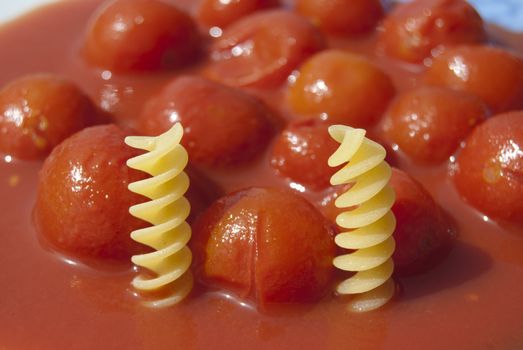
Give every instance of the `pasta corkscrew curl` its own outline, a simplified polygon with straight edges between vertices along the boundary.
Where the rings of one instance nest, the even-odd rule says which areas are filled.
[[[329,128],[329,133],[340,145],[328,160],[329,166],[334,167],[344,164],[346,165],[331,177],[331,185],[351,184],[351,188],[337,198],[335,204],[339,208],[351,208],[337,216],[336,221],[337,225],[346,230],[335,237],[336,244],[342,248],[356,251],[336,257],[333,261],[334,266],[344,271],[357,272],[353,276],[340,283],[337,287],[337,294],[359,294],[349,305],[352,311],[363,312],[379,308],[390,300],[394,294],[395,286],[392,276],[394,266],[391,257],[395,248],[395,242],[392,236],[397,222],[391,209],[395,199],[395,194],[389,183],[392,168],[385,162],[386,151],[381,145],[365,137],[365,130],[341,125],[334,125]]]
[[[150,201],[130,207],[129,212],[134,216],[148,222],[153,226],[131,232],[131,239],[155,249],[150,253],[132,256],[133,263],[152,272],[155,276],[139,275],[133,279],[132,284],[137,290],[146,292],[163,291],[166,296],[147,303],[148,306],[163,307],[177,303],[186,297],[192,288],[193,282],[193,277],[189,268],[192,261],[192,254],[187,244],[191,236],[191,229],[186,220],[190,211],[190,205],[184,195],[189,186],[189,179],[184,170],[188,162],[188,153],[180,143],[183,133],[182,125],[178,122],[168,132],[156,137],[131,136],[125,138],[125,143],[132,147],[148,151],[127,161],[128,167],[148,173],[152,177],[129,184],[129,190],[147,197]]]

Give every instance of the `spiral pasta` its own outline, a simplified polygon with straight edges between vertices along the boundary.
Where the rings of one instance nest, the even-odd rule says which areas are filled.
[[[336,257],[333,262],[334,266],[345,271],[356,272],[356,274],[337,285],[337,294],[359,294],[349,305],[353,311],[363,312],[379,308],[390,300],[394,294],[395,286],[391,276],[394,268],[391,256],[395,248],[395,242],[392,236],[396,221],[391,209],[395,199],[394,190],[390,187],[391,167],[385,162],[386,151],[381,145],[365,137],[365,130],[341,125],[329,126],[329,135],[341,145],[328,160],[329,166],[334,167],[348,163],[331,177],[331,185],[353,184],[348,190],[337,198],[335,205],[339,208],[352,208],[336,216],[337,225],[349,231],[338,234],[335,238],[336,243],[340,248],[355,250],[354,252]]]
[[[183,135],[183,128],[179,122],[167,132],[157,137],[132,136],[125,139],[125,143],[134,148],[142,149],[148,152],[128,160],[127,165],[131,168],[146,172],[153,177],[129,184],[129,190],[147,197],[150,201],[132,206],[129,211],[132,215],[148,222],[154,226],[132,231],[131,239],[153,248],[154,252],[132,256],[133,263],[152,272],[154,276],[139,275],[133,279],[132,285],[138,290],[147,292],[158,291],[164,291],[163,296],[146,304],[155,307],[163,307],[177,303],[186,297],[192,288],[193,278],[189,269],[192,259],[192,254],[187,244],[191,236],[191,229],[186,220],[190,211],[190,205],[184,195],[189,186],[189,179],[184,170],[188,161],[188,154],[180,142]]]

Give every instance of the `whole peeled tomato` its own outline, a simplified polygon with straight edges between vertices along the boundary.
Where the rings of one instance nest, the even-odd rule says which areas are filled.
[[[482,100],[475,96],[465,92],[436,87],[423,87],[404,92],[398,95],[391,105],[384,119],[384,125],[385,133],[392,142],[398,145],[401,150],[416,162],[436,164],[447,160],[458,148],[460,144],[473,129],[478,124],[485,120],[489,114],[488,109]]]
[[[145,71],[177,68],[193,62],[197,59],[200,51],[201,42],[196,25],[191,17],[171,4],[158,0],[112,0],[98,10],[88,27],[83,50],[86,60],[93,65],[116,72]]]
[[[485,42],[487,37],[485,32],[483,20],[474,8],[466,0],[417,0],[399,4],[386,16],[379,37],[378,44],[388,55],[408,62],[419,63],[440,53],[444,48],[460,44],[471,44]]]
[[[332,49],[320,52],[307,60],[301,67],[295,82],[289,86],[287,96],[288,103],[294,112],[305,116],[320,115],[332,124],[337,123],[345,124],[355,127],[370,127],[378,122],[395,93],[395,89],[390,78],[380,69],[362,56],[339,50]]]
[[[211,61],[204,71],[205,75],[211,79],[233,86],[246,86],[272,88],[281,85],[288,77],[306,58],[325,47],[324,39],[319,30],[310,23],[306,18],[288,11],[280,10],[270,10],[257,12],[238,21],[228,27],[223,31],[223,35],[215,40],[211,47]]]
[[[142,153],[125,145],[124,138],[128,134],[115,125],[104,125],[84,129],[67,139],[55,148],[46,160],[40,173],[34,215],[36,225],[40,233],[52,247],[70,256],[81,258],[127,259],[134,254],[144,252],[145,247],[133,241],[130,237],[131,230],[146,227],[146,223],[131,216],[128,211],[130,206],[143,202],[145,198],[129,191],[127,187],[129,183],[145,178],[147,174],[128,168],[125,163],[128,159]]]
[[[335,247],[332,228],[318,211],[308,202],[296,193],[290,191],[266,188],[249,188],[226,196],[215,202],[200,218],[194,227],[192,245],[199,277],[205,284],[230,289],[241,297],[255,298],[259,306],[263,308],[272,303],[291,302],[308,302],[317,300],[328,291],[333,273],[332,260],[335,254]]]
[[[474,94],[486,102],[493,113],[499,113],[523,108],[523,59],[507,50],[489,46],[461,46],[447,50],[442,54],[434,59],[432,66],[428,68],[424,76],[424,82],[429,85],[441,86]]]
[[[464,147],[458,155],[456,171],[453,178],[457,190],[466,201],[483,213],[496,220],[504,221],[523,226],[523,112],[517,111],[494,116],[475,128],[466,141]]]
[[[181,143],[187,148],[192,164],[208,166],[225,166],[242,163],[250,160],[259,154],[267,145],[274,131],[273,118],[262,102],[240,90],[232,88],[195,76],[183,76],[175,79],[147,103],[139,120],[139,129],[146,134],[156,135],[166,131],[176,122],[181,122],[184,127],[184,136]]]
[[[273,145],[270,164],[281,176],[286,177],[303,185],[308,188],[319,190],[329,187],[331,176],[335,173],[336,169],[328,166],[328,158],[335,152],[339,145],[337,142],[332,139],[327,130],[328,124],[316,119],[310,119],[306,120],[299,120],[289,123],[276,139]]]
[[[197,16],[200,22],[208,26],[217,26],[223,28],[245,16],[254,12],[279,5],[279,0],[235,0],[231,1],[215,0],[202,0],[198,8]]]
[[[74,84],[60,77],[49,74],[37,74],[19,78],[6,85],[0,92],[0,151],[22,159],[34,159],[43,158],[48,155],[50,151],[64,139],[96,121],[95,107],[88,97]]]
[[[353,35],[366,33],[374,28],[383,15],[383,6],[379,0],[296,0],[295,7],[297,12],[311,19],[312,22],[320,27],[323,32],[335,35]]]

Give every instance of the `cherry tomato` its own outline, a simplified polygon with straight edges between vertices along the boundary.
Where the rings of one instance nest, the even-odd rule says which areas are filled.
[[[23,77],[11,82],[0,91],[0,151],[22,159],[33,159],[44,158],[56,145],[69,136],[96,121],[95,108],[92,102],[78,87],[64,79],[51,75],[40,74]]]
[[[474,207],[496,220],[504,221],[523,226],[523,163],[523,112],[519,111],[494,116],[477,127],[467,139],[465,146],[457,156],[457,169],[453,178],[457,189],[463,198]]]
[[[129,183],[145,178],[146,174],[132,169],[126,166],[126,160],[142,153],[125,145],[124,139],[127,134],[115,125],[104,125],[85,129],[75,134],[57,146],[46,160],[40,173],[34,214],[37,227],[42,235],[52,246],[68,255],[81,258],[128,259],[131,255],[145,251],[145,247],[129,238],[133,230],[149,225],[131,216],[128,211],[130,206],[145,201],[145,198],[129,191],[127,187]]]
[[[477,97],[465,92],[453,91],[449,89],[433,87],[424,87],[402,93],[392,104],[385,119],[385,128],[389,138],[398,145],[403,152],[416,161],[424,163],[437,163],[445,161],[455,152],[459,145],[476,125],[485,120],[488,115],[488,110],[485,104]]]
[[[200,277],[206,284],[228,288],[242,297],[254,297],[262,309],[271,303],[284,302],[307,302],[317,300],[327,292],[332,277],[333,269],[332,261],[335,251],[332,228],[318,211],[309,203],[295,192],[264,188],[251,188],[225,196],[214,203],[200,218],[195,226],[192,240],[193,250]]]
[[[273,133],[273,125],[267,109],[263,103],[241,91],[199,77],[185,76],[176,79],[171,82],[156,96],[151,99],[146,106],[139,121],[141,131],[147,134],[156,135],[166,131],[176,122],[181,122],[184,127],[184,137],[181,143],[187,148],[191,161],[195,164],[210,166],[225,166],[248,161],[260,153],[268,143]]]
[[[397,5],[385,19],[383,23],[383,29],[379,37],[379,44],[387,54],[396,58],[413,63],[420,63],[426,58],[434,57],[446,47],[458,44],[465,44],[480,43],[486,41],[486,36],[481,17],[472,6],[463,0],[417,0]]]
[[[88,28],[83,53],[88,62],[101,68],[119,72],[140,71],[145,71],[176,68],[193,62],[198,58],[201,42],[195,23],[188,15],[175,7],[159,0],[113,0],[101,8],[92,20]]]
[[[427,84],[447,87],[472,93],[483,99],[494,113],[523,108],[523,59],[503,49],[487,46],[462,46],[448,50],[436,58],[430,68],[426,71],[424,79]]]
[[[274,87],[283,83],[291,73],[301,62],[314,53],[324,48],[325,44],[321,33],[305,18],[287,11],[279,10],[272,10],[253,14],[242,19],[225,29],[222,36],[216,40],[212,46],[211,58],[213,60],[204,73],[210,78],[234,86]]]
[[[295,82],[289,87],[287,100],[291,108],[297,113],[304,115],[322,115],[331,123],[338,123],[347,124],[354,127],[368,127],[374,125],[381,117],[389,102],[396,92],[389,77],[377,67],[364,58],[357,55],[339,50],[326,50],[315,55],[306,61],[300,69]]]

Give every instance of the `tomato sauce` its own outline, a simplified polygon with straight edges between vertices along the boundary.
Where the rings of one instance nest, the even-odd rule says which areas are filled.
[[[317,304],[297,306],[284,305],[260,314],[252,305],[221,292],[196,289],[188,299],[174,307],[157,310],[144,308],[129,283],[136,273],[128,264],[95,266],[70,260],[53,251],[38,236],[31,220],[40,162],[19,161],[5,155],[0,161],[0,349],[168,349],[199,349],[203,348],[234,349],[516,349],[523,348],[523,279],[523,232],[522,228],[502,227],[465,204],[456,192],[448,176],[453,166],[422,167],[411,163],[398,153],[399,165],[425,185],[437,202],[455,218],[460,231],[450,255],[435,268],[423,274],[399,280],[399,292],[395,300],[380,310],[364,314],[354,314],[346,310],[343,299],[329,296]],[[0,70],[0,86],[17,77],[28,73],[45,72],[61,74],[76,83],[104,110],[113,114],[120,123],[130,125],[138,115],[144,102],[179,72],[138,75],[116,75],[86,66],[79,53],[88,18],[101,1],[88,1],[65,1],[44,7],[0,28],[0,44],[2,55]],[[227,192],[249,186],[269,185],[287,187],[290,183],[278,177],[270,167],[268,150],[255,164],[233,171],[217,171],[207,174]],[[392,77],[396,88],[401,90],[417,85],[419,66],[397,63],[372,53],[375,37],[371,36],[349,41],[331,38],[329,44],[366,54]],[[292,115],[282,103],[283,91],[277,90],[269,93],[254,91],[286,118],[293,119]],[[512,45],[523,47],[521,37],[507,36]],[[188,0],[177,2],[194,13],[193,2]],[[305,192],[305,196],[313,201],[322,194]]]

